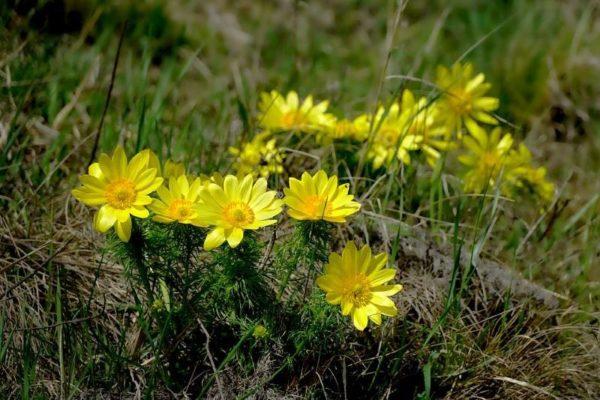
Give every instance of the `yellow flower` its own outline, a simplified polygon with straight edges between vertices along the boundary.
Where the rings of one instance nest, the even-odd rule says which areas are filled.
[[[351,120],[345,118],[341,119],[338,119],[332,116],[321,128],[318,138],[318,142],[327,143],[335,140],[344,139],[350,139],[358,141],[362,141],[366,140],[369,134],[369,115],[363,114]]]
[[[304,172],[300,180],[293,178],[289,179],[290,188],[284,189],[285,196],[283,201],[288,207],[288,214],[293,218],[299,220],[324,220],[337,223],[344,223],[347,217],[357,212],[360,208],[360,204],[354,201],[354,196],[347,193],[349,189],[348,184],[338,185],[338,180],[337,176],[328,177],[324,171],[320,170],[312,177],[308,172]]]
[[[290,91],[286,97],[276,91],[271,91],[270,93],[262,92],[259,107],[260,114],[258,120],[260,125],[267,130],[280,131],[297,131],[312,132],[328,122],[330,115],[326,113],[328,106],[328,101],[324,101],[314,105],[312,96],[308,96],[301,104],[299,97],[295,91]]]
[[[150,155],[150,150],[145,150],[135,155],[129,163],[124,151],[120,146],[115,149],[112,157],[104,153],[100,155],[99,161],[90,165],[88,174],[78,177],[83,186],[72,190],[73,196],[80,201],[89,206],[100,207],[94,217],[94,228],[103,233],[114,226],[117,234],[122,241],[129,241],[132,225],[131,216],[142,218],[148,217],[149,213],[146,208],[153,200],[148,196],[162,184],[163,179],[157,176],[157,169],[148,167]]]
[[[230,153],[236,156],[234,167],[238,176],[243,176],[250,173],[254,176],[261,176],[266,178],[271,174],[281,174],[283,171],[283,161],[284,155],[276,145],[276,139],[265,140],[268,138],[269,132],[264,132],[254,137],[251,141],[244,144],[240,148],[232,147],[229,148]]]
[[[163,169],[163,174],[162,176],[166,179],[172,178],[176,178],[185,174],[186,173],[184,164],[179,162],[175,162],[169,159],[165,163]]]
[[[159,199],[154,199],[149,209],[156,214],[153,218],[154,221],[164,223],[171,223],[176,221],[183,224],[191,224],[201,226],[198,222],[199,193],[202,187],[202,182],[200,178],[195,178],[191,183],[185,175],[180,175],[177,178],[173,177],[169,179],[169,187],[162,186],[157,189]]]
[[[397,316],[397,309],[395,304],[389,297],[402,290],[402,284],[385,284],[394,278],[396,270],[391,268],[385,268],[387,261],[387,254],[381,253],[372,257],[371,248],[367,245],[358,250],[352,241],[344,249],[341,255],[334,253],[330,254],[328,263],[324,268],[324,274],[317,278],[316,282],[319,287],[326,292],[326,300],[331,304],[341,304],[342,315],[350,315],[356,328],[360,331],[364,330],[370,320],[377,325],[381,325],[381,315]]]
[[[509,168],[506,174],[506,181],[511,186],[510,190],[522,193],[533,193],[539,196],[543,201],[548,202],[553,199],[555,188],[554,184],[546,179],[546,169],[543,167],[535,168],[532,164],[532,155],[528,148],[522,143],[520,143],[518,150],[512,150],[507,159],[507,164]]]
[[[168,179],[173,177],[176,178],[181,175],[185,175],[186,173],[185,167],[183,163],[178,162],[168,159],[162,167],[158,157],[155,153],[148,149],[149,153],[149,167],[157,169],[157,176],[163,177],[164,179]]]
[[[441,156],[441,153],[450,150],[456,146],[448,138],[448,129],[445,125],[441,123],[439,109],[435,102],[432,103],[422,96],[417,102],[410,91],[406,90],[405,95],[407,93],[406,106],[412,108],[412,112],[413,118],[408,129],[409,133],[422,138],[419,144],[419,148],[425,155],[428,163],[433,166]]]
[[[498,127],[493,129],[489,136],[482,128],[478,127],[471,132],[472,137],[464,137],[463,142],[469,152],[458,157],[459,161],[469,168],[463,178],[465,191],[480,193],[495,184],[497,178],[507,164],[507,157],[514,141],[510,134],[502,134],[502,130]]]
[[[395,103],[387,110],[380,106],[374,118],[373,127],[372,142],[366,157],[371,160],[374,168],[379,168],[383,165],[387,166],[396,158],[406,164],[410,164],[411,159],[409,152],[419,149],[423,139],[422,132],[418,131],[418,121],[415,117],[419,112],[416,107],[414,97],[410,91],[406,90],[402,94],[401,104]]]
[[[263,177],[254,182],[251,173],[240,180],[235,176],[227,175],[224,179],[222,185],[210,182],[199,194],[201,205],[198,210],[198,224],[214,227],[205,239],[204,246],[206,250],[214,249],[226,241],[233,249],[240,244],[244,234],[244,230],[255,230],[276,223],[274,217],[280,213],[282,208],[282,201],[276,198],[276,191],[267,191],[267,182]]]
[[[460,134],[464,124],[470,131],[480,123],[496,125],[498,120],[491,114],[499,107],[499,99],[484,96],[491,89],[491,84],[485,82],[485,77],[483,73],[475,74],[472,64],[464,64],[456,63],[449,69],[442,66],[438,67],[436,83],[442,92],[439,102],[440,112],[445,121],[448,128]]]

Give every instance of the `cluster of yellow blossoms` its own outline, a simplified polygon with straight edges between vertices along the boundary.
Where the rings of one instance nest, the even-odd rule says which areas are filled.
[[[500,187],[504,195],[514,195],[516,191],[530,190],[545,200],[551,200],[555,187],[545,179],[546,169],[533,167],[530,153],[524,145],[514,148],[512,137],[508,134],[504,135],[496,128],[498,121],[493,113],[499,106],[499,99],[486,95],[491,88],[482,73],[475,73],[473,65],[458,63],[449,68],[439,66],[435,82],[439,92],[434,98],[418,97],[410,90],[404,90],[399,100],[387,107],[381,105],[374,114],[362,114],[353,119],[339,118],[328,112],[329,101],[315,102],[311,95],[301,100],[296,92],[292,91],[285,96],[275,91],[260,94],[258,125],[264,130],[251,141],[230,150],[237,157],[234,166],[239,176],[251,172],[266,178],[270,173],[282,173],[284,154],[277,146],[277,133],[284,132],[313,135],[317,144],[326,144],[341,140],[365,143],[366,156],[375,169],[389,166],[396,160],[404,164],[410,164],[412,153],[422,153],[429,164],[433,167],[446,151],[461,149],[460,161],[466,167],[463,177],[464,189],[469,192],[481,193],[497,182],[500,175],[504,178]],[[491,126],[491,133],[485,126]]]
[[[292,219],[315,221],[323,220],[334,223],[345,223],[347,217],[359,211],[360,205],[349,192],[348,184],[339,185],[337,176],[328,177],[322,169],[313,175],[305,172],[300,179],[290,178],[288,188],[284,189],[284,199],[279,199],[276,191],[267,189],[267,181],[263,178],[254,179],[251,173],[241,178],[232,175],[203,178],[186,175],[183,164],[167,161],[162,169],[155,154],[148,150],[143,150],[128,161],[123,148],[117,147],[112,156],[102,153],[98,161],[89,167],[88,173],[79,177],[81,186],[72,190],[73,196],[84,204],[98,208],[95,214],[93,227],[100,232],[106,232],[113,226],[121,241],[129,241],[132,229],[132,217],[147,218],[151,215],[154,222],[190,224],[208,229],[204,245],[204,250],[211,250],[227,242],[230,247],[236,248],[243,239],[245,230],[255,230],[275,223],[284,203],[288,208],[287,213]],[[385,284],[394,278],[395,269],[385,268],[388,256],[382,253],[372,257],[369,245],[357,250],[354,243],[349,243],[340,255],[332,253],[322,275],[316,282],[327,294],[326,299],[332,304],[341,305],[342,315],[350,315],[356,328],[363,331],[370,320],[380,325],[382,315],[393,316],[398,312],[390,296],[400,291],[402,286]],[[150,197],[155,192],[158,197]]]

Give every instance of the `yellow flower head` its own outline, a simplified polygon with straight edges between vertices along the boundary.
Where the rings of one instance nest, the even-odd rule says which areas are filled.
[[[427,98],[422,97],[416,101],[411,91],[406,90],[403,94],[403,107],[411,109],[412,119],[409,124],[408,131],[412,135],[421,137],[419,144],[419,148],[425,155],[428,163],[433,166],[441,156],[441,153],[454,148],[454,144],[449,140],[448,129],[441,121],[440,117],[439,108],[436,102],[430,102]]]
[[[341,304],[342,315],[350,315],[356,328],[360,331],[364,330],[370,320],[377,325],[381,325],[381,315],[392,316],[397,315],[397,309],[394,302],[389,298],[403,289],[401,284],[385,284],[394,278],[397,270],[390,268],[385,268],[387,261],[387,254],[381,253],[372,257],[371,248],[367,245],[358,250],[352,241],[345,248],[341,255],[334,253],[330,254],[328,263],[324,268],[324,274],[317,278],[316,282],[319,287],[326,292],[326,300],[331,304]]]
[[[499,107],[499,99],[485,96],[492,86],[485,82],[485,77],[483,73],[475,74],[472,64],[464,64],[456,63],[449,69],[442,66],[438,67],[436,83],[442,93],[439,103],[440,112],[450,130],[460,132],[464,124],[470,132],[474,126],[478,127],[478,122],[496,125],[498,120],[491,114]]]
[[[254,137],[251,141],[244,144],[239,148],[234,147],[230,147],[229,151],[236,157],[234,168],[239,176],[243,176],[250,173],[254,176],[261,176],[266,178],[271,174],[281,174],[283,171],[283,161],[284,155],[276,145],[276,139],[267,140],[269,132],[264,132]]]
[[[370,127],[368,115],[364,114],[350,120],[345,118],[341,119],[338,119],[332,116],[321,128],[320,133],[317,140],[322,143],[328,143],[334,140],[346,139],[350,139],[358,141],[363,141],[367,139]]]
[[[172,178],[176,178],[185,174],[186,173],[184,164],[180,162],[175,162],[169,159],[165,163],[163,169],[163,177],[166,179]]]
[[[417,109],[414,97],[410,91],[406,90],[402,94],[401,104],[395,103],[387,110],[383,107],[379,108],[374,118],[372,140],[367,156],[372,162],[374,168],[379,168],[383,165],[388,165],[396,158],[406,164],[410,164],[411,159],[409,152],[419,149],[423,139],[423,134],[419,130],[418,119],[416,118],[420,111]]]
[[[506,181],[510,186],[509,190],[521,193],[533,193],[539,196],[543,201],[548,202],[552,200],[554,196],[555,187],[553,183],[547,180],[546,175],[547,170],[543,167],[536,168],[532,164],[532,155],[528,148],[522,142],[516,150],[511,151],[507,158],[508,171],[506,174]]]
[[[78,177],[83,186],[72,190],[73,197],[87,205],[99,208],[94,217],[94,228],[103,233],[114,226],[117,234],[122,241],[128,241],[130,237],[132,228],[131,215],[141,218],[147,218],[149,213],[146,208],[153,200],[148,196],[162,184],[163,179],[157,176],[157,169],[148,167],[150,151],[146,150],[136,154],[129,163],[124,151],[120,146],[115,149],[112,157],[104,153],[100,154],[99,161],[89,166],[88,174]]]
[[[186,174],[185,168],[184,164],[179,162],[175,162],[169,159],[165,163],[162,167],[157,155],[149,149],[149,167],[157,169],[157,176],[163,177],[164,179],[168,179],[174,177],[176,178],[182,175]]]
[[[232,175],[228,175],[224,178],[222,186],[211,182],[201,190],[199,196],[202,205],[198,210],[198,224],[214,227],[207,236],[204,243],[204,249],[210,250],[219,246],[226,241],[234,249],[243,239],[244,230],[254,230],[276,223],[274,217],[280,213],[282,208],[282,201],[276,198],[276,191],[267,191],[267,182],[263,177],[254,182],[251,173],[242,179]]]
[[[326,113],[328,106],[328,101],[324,101],[314,105],[312,96],[308,96],[301,104],[299,97],[295,91],[290,91],[286,97],[276,91],[271,91],[270,93],[262,92],[259,107],[260,114],[258,120],[261,126],[267,130],[280,131],[296,131],[313,132],[328,121],[331,117]]]
[[[304,172],[300,180],[293,178],[289,179],[290,188],[283,189],[285,196],[283,200],[288,207],[288,214],[293,218],[299,220],[323,220],[338,223],[344,223],[347,217],[357,212],[360,208],[360,204],[354,201],[354,196],[347,193],[349,189],[348,184],[338,185],[338,180],[337,176],[328,177],[324,171],[320,170],[312,177],[308,172]]]
[[[164,223],[171,223],[176,221],[183,224],[188,224],[199,225],[198,220],[199,194],[202,187],[202,182],[200,178],[195,178],[191,183],[185,175],[181,175],[177,178],[173,177],[169,179],[169,187],[162,186],[157,189],[159,199],[154,199],[149,209],[156,214],[153,218],[154,221]]]
[[[479,193],[494,185],[496,180],[507,164],[507,157],[514,141],[510,134],[502,134],[501,128],[494,128],[489,136],[482,128],[478,127],[471,132],[473,137],[464,137],[463,142],[468,151],[467,153],[459,156],[459,161],[469,168],[463,178],[465,191]]]

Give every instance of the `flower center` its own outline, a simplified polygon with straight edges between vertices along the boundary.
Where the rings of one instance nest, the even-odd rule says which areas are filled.
[[[305,202],[306,213],[310,216],[314,218],[322,218],[326,214],[332,212],[332,207],[331,203],[327,197],[320,196],[316,195],[313,195],[306,197]]]
[[[297,110],[293,110],[286,113],[282,116],[282,123],[285,128],[289,129],[296,128],[304,124],[305,120],[305,116],[301,112]]]
[[[356,307],[363,307],[370,303],[372,296],[368,280],[364,274],[358,274],[352,281],[348,286],[348,288],[343,295],[345,301],[350,302]]]
[[[242,228],[254,222],[255,216],[253,211],[246,203],[240,202],[232,202],[227,205],[224,209],[223,214],[223,218],[226,222],[235,227]]]
[[[398,137],[398,130],[393,128],[394,127],[382,127],[379,131],[379,135],[382,140],[386,145],[391,146],[395,145],[397,141]]]
[[[192,214],[194,210],[190,201],[183,199],[175,199],[169,206],[168,212],[171,218],[178,220],[184,220],[189,218]]]
[[[106,190],[105,195],[107,202],[110,206],[116,209],[125,209],[130,207],[136,199],[137,194],[135,190],[135,184],[131,180],[122,178],[117,180],[116,180],[109,184]]]
[[[452,108],[456,114],[461,115],[466,115],[470,113],[472,109],[472,103],[470,94],[461,89],[449,90],[448,95],[449,103]]]
[[[499,161],[497,156],[494,152],[490,152],[488,151],[483,154],[481,159],[482,165],[483,166],[485,170],[492,170],[496,168],[498,164]]]

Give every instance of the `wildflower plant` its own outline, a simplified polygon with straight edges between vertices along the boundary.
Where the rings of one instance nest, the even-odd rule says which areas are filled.
[[[100,155],[99,161],[91,164],[88,170],[88,174],[80,176],[81,187],[72,190],[73,196],[84,204],[95,207],[99,207],[94,216],[94,228],[100,232],[105,232],[114,226],[117,234],[122,241],[128,241],[131,235],[132,223],[131,217],[147,218],[149,213],[146,207],[153,201],[149,195],[162,184],[163,178],[157,176],[157,169],[148,167],[150,154],[148,150],[142,151],[132,158],[129,163],[122,147],[116,147],[112,157],[104,153]]]

